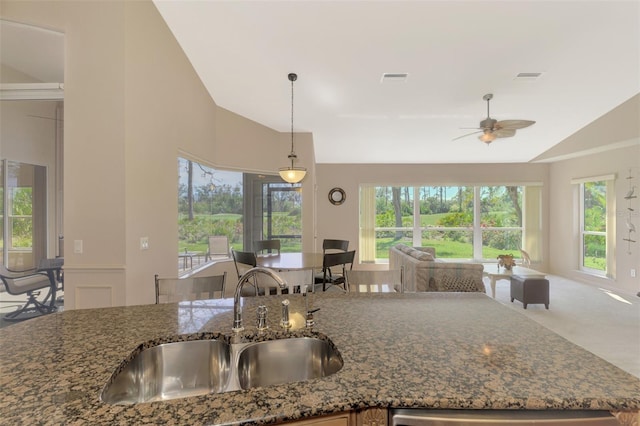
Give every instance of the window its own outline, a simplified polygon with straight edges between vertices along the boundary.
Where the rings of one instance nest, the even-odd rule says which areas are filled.
[[[578,204],[575,211],[578,215],[576,222],[576,232],[579,236],[579,249],[580,257],[577,266],[581,271],[589,274],[611,278],[615,278],[615,260],[613,254],[616,248],[615,237],[615,174],[593,177],[572,179],[571,184],[575,185],[577,193],[575,199]]]
[[[261,234],[256,235],[251,241],[266,239],[277,239],[281,240],[281,252],[301,252],[302,246],[301,184],[291,184],[282,182],[280,178],[274,176],[275,182],[262,182],[262,213],[263,221]]]
[[[2,199],[0,214],[2,221],[2,229],[0,245],[3,253],[2,263],[10,269],[27,269],[35,267],[41,258],[46,257],[46,167],[5,160],[1,162],[0,172],[2,176],[0,188]]]
[[[603,180],[597,181],[584,182],[580,186],[580,208],[581,212],[580,216],[581,254],[581,269],[598,274],[606,274],[607,270],[607,182]]]
[[[444,258],[473,258],[473,247],[474,235],[473,231],[474,215],[474,188],[465,186],[427,186],[418,188],[420,199],[419,206],[421,211],[419,216],[421,236],[419,245],[436,247],[437,256]]]
[[[366,186],[360,187],[360,262],[388,262],[388,248],[399,243],[416,246],[435,246],[438,258],[489,260],[497,259],[498,254],[510,253],[519,258],[521,247],[540,260],[541,225],[539,185],[526,186],[420,186],[414,187]]]
[[[243,196],[242,173],[238,172],[219,171],[187,159],[179,158],[178,163],[179,188],[178,193],[178,223],[179,235],[178,248],[179,252],[185,252],[206,253],[208,249],[208,235],[226,235],[232,248],[241,250],[243,242]]]
[[[522,187],[514,186],[489,186],[480,188],[480,212],[482,247],[482,259],[496,259],[498,255],[507,252],[519,255],[519,250],[522,246],[523,234]]]
[[[281,239],[282,251],[300,251],[302,246],[302,208],[301,185],[284,183],[279,176],[247,173],[216,169],[185,158],[178,158],[178,226],[179,232],[178,251],[200,254],[206,253],[208,249],[208,236],[213,235],[222,235],[228,237],[231,248],[238,250],[252,250],[253,241],[264,239]],[[187,264],[197,266],[195,262],[204,260],[204,256],[193,256],[197,259]]]

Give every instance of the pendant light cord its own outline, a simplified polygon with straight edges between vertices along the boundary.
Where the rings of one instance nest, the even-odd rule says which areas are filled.
[[[290,156],[292,167],[293,169],[293,164],[295,156],[294,147],[294,82],[297,78],[297,75],[295,73],[291,73],[287,76],[291,82],[291,152]]]

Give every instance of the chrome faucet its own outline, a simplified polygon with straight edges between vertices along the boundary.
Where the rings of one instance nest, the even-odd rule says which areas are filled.
[[[253,267],[241,276],[237,284],[234,296],[234,321],[232,330],[237,333],[244,329],[242,319],[242,312],[240,304],[241,292],[245,282],[259,273],[267,275],[274,279],[281,289],[288,289],[286,281],[270,269],[262,267]]]

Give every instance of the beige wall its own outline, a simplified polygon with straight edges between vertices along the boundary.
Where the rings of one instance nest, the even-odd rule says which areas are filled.
[[[622,239],[628,237],[625,219],[628,213],[628,202],[624,198],[629,188],[628,176],[630,171],[640,190],[640,173],[640,94],[630,99],[574,134],[541,157],[556,159],[550,168],[551,186],[549,210],[552,218],[550,233],[550,268],[553,273],[575,279],[595,285],[616,290],[633,295],[640,291],[640,239],[636,232],[632,239],[638,241],[630,245]],[[569,184],[571,179],[605,175],[616,174],[615,189],[616,209],[610,213],[615,218],[615,276],[607,279],[599,278],[579,272],[580,255],[579,246],[579,230],[578,193],[577,186]],[[640,204],[636,198],[633,217],[636,229],[640,230]],[[636,269],[636,277],[631,277],[631,269]]]
[[[537,182],[543,183],[543,205],[547,205],[549,182],[547,164],[470,164],[460,165],[448,164],[428,165],[340,164],[318,164],[316,168],[317,178],[317,231],[316,235],[317,247],[320,247],[324,238],[349,239],[351,249],[358,249],[359,239],[359,185],[364,184],[409,185],[486,184],[521,184]],[[345,190],[347,197],[344,204],[337,206],[332,205],[328,199],[328,193],[332,187],[340,187]],[[543,225],[543,235],[547,235],[549,220],[546,211],[542,215]],[[548,253],[548,243],[545,237],[543,253]],[[546,270],[546,258],[540,267],[541,270]]]
[[[229,117],[229,113],[215,105],[157,11],[150,1],[123,2],[3,1],[0,7],[2,18],[65,32],[65,137],[64,168],[65,288],[65,307],[70,309],[148,303],[154,301],[153,274],[173,275],[177,274],[177,156],[185,153],[212,165],[268,172],[285,165],[289,144],[286,136],[240,117],[220,121],[218,115]],[[314,184],[311,135],[303,135],[297,153],[311,172],[303,184],[303,220],[305,229],[312,227],[313,197],[307,196]],[[150,249],[143,251],[138,248],[142,236],[149,237]],[[84,253],[73,254],[74,240],[82,240]]]
[[[622,240],[628,236],[625,222],[627,203],[624,197],[629,188],[627,178],[630,168],[636,182],[640,182],[640,144],[631,147],[623,148],[555,163],[551,165],[551,180],[554,184],[551,188],[549,209],[552,217],[550,232],[551,245],[549,254],[551,271],[555,274],[634,295],[640,290],[640,239],[636,234],[633,239],[639,242],[631,244],[631,254],[628,253],[628,243]],[[579,271],[580,254],[579,249],[579,213],[577,209],[578,197],[577,185],[570,185],[571,178],[580,178],[607,174],[616,174],[615,188],[616,210],[608,214],[615,215],[616,223],[615,231],[616,238],[615,265],[616,277],[607,279],[590,276]],[[639,205],[636,201],[634,221],[636,228],[640,230],[640,217],[637,213]],[[631,268],[636,269],[637,276],[633,278],[630,273]]]
[[[47,201],[50,212],[55,212],[56,195],[56,127],[62,123],[50,118],[55,118],[59,102],[55,101],[0,101],[0,159],[3,159],[47,167]],[[48,219],[47,250],[49,256],[55,256],[57,252],[57,236],[55,214],[49,214]]]
[[[285,165],[289,144],[288,134],[281,134],[215,105],[150,1],[122,2],[3,1],[0,5],[1,17],[65,32],[65,211],[64,215],[66,279],[65,304],[67,308],[153,303],[153,276],[176,274],[177,220],[177,155],[186,155],[217,167],[270,173]],[[301,162],[310,172],[303,185],[303,242],[305,250],[318,249],[323,238],[347,238],[358,248],[358,188],[361,183],[398,184],[490,184],[543,182],[544,264],[539,267],[551,273],[571,274],[574,241],[564,232],[571,227],[567,204],[569,198],[564,185],[568,177],[603,169],[620,173],[638,161],[638,147],[556,164],[386,165],[314,164],[312,135],[303,133],[296,140],[296,150]],[[342,187],[348,195],[342,206],[332,206],[326,197],[331,187]],[[620,281],[608,284],[633,292],[639,280],[620,277]],[[639,261],[637,255],[629,260],[618,257],[619,272]],[[73,240],[84,240],[84,254],[73,254]],[[139,250],[139,238],[149,236],[150,250]]]

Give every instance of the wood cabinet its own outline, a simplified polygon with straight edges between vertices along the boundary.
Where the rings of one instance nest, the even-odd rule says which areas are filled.
[[[312,426],[355,426],[355,412],[343,412],[345,413],[335,414],[324,416],[311,418],[303,420],[288,422],[284,424],[288,426]]]
[[[386,408],[369,408],[360,410],[306,419],[305,420],[295,421],[284,423],[288,426],[290,425],[301,426],[386,426],[388,423],[388,412]]]

